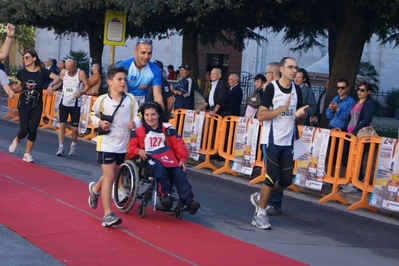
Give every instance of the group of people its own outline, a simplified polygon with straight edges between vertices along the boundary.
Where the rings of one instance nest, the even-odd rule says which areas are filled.
[[[123,221],[111,211],[111,190],[118,169],[125,159],[137,156],[142,158],[155,175],[163,207],[170,208],[172,185],[176,186],[180,198],[191,214],[195,214],[200,207],[199,203],[195,201],[191,186],[185,174],[188,151],[181,138],[167,121],[172,108],[194,109],[190,98],[193,93],[193,82],[189,75],[189,66],[184,64],[179,67],[180,77],[176,86],[170,86],[162,75],[163,64],[159,61],[151,62],[153,46],[151,39],[143,38],[138,40],[134,50],[134,56],[108,69],[107,77],[108,93],[99,95],[90,112],[90,121],[103,132],[98,135],[96,148],[97,152],[97,162],[101,165],[103,174],[98,181],[89,183],[89,206],[95,210],[100,194],[104,211],[102,226],[110,226],[119,224]],[[299,68],[296,59],[285,56],[280,62],[272,62],[267,66],[265,75],[256,75],[255,80],[255,91],[248,101],[248,105],[252,108],[250,117],[256,117],[263,123],[261,139],[262,150],[267,174],[259,193],[252,194],[250,200],[256,209],[251,224],[260,229],[271,229],[268,214],[281,214],[281,206],[272,206],[274,200],[281,203],[282,191],[291,184],[293,164],[293,141],[297,132],[296,123],[303,124],[316,119],[317,108],[306,71]],[[8,150],[13,154],[22,138],[28,136],[23,161],[34,162],[31,153],[36,137],[43,106],[41,94],[45,88],[50,96],[53,91],[62,85],[62,94],[60,102],[59,115],[60,119],[59,148],[56,155],[63,156],[64,150],[65,125],[70,114],[72,122],[72,141],[69,154],[76,155],[77,126],[79,121],[81,98],[92,86],[85,73],[76,67],[76,63],[71,59],[65,60],[65,69],[60,71],[59,76],[48,69],[41,67],[41,62],[36,52],[30,49],[23,54],[24,68],[17,73],[18,82],[16,90],[6,89],[7,94],[12,98],[14,92],[21,92],[18,107],[20,129]],[[369,125],[375,111],[375,103],[370,99],[371,87],[369,83],[362,83],[357,91],[359,99],[357,103],[349,94],[349,85],[346,79],[340,79],[336,86],[338,94],[329,105],[326,112],[330,128],[342,130],[355,134],[363,127]],[[243,94],[239,84],[239,75],[232,73],[228,78],[228,83],[222,81],[222,69],[214,68],[210,73],[210,88],[203,104],[196,112],[208,110],[210,115],[240,115]],[[15,27],[8,23],[6,40],[0,50],[0,60],[8,55]],[[160,155],[166,149],[173,154],[171,161],[165,163]],[[93,65],[93,73],[99,70],[99,66]],[[49,81],[48,87],[43,86]]]
[[[290,57],[282,59],[280,63],[272,63],[268,65],[265,75],[268,83],[262,92],[263,94],[257,113],[257,118],[263,122],[261,141],[263,156],[267,173],[265,180],[259,192],[253,193],[250,197],[250,201],[255,207],[255,214],[251,224],[260,229],[271,229],[268,215],[276,215],[281,213],[283,190],[292,183],[293,155],[293,142],[296,137],[296,124],[303,124],[307,121],[318,119],[322,109],[317,113],[319,107],[324,104],[325,97],[320,97],[315,109],[311,108],[314,103],[314,96],[309,96],[313,92],[304,90],[302,84],[308,79],[306,71],[298,68],[296,60]],[[345,131],[356,136],[360,129],[370,125],[376,109],[375,104],[371,98],[372,86],[367,82],[361,83],[357,90],[358,101],[349,95],[349,82],[345,79],[339,79],[336,86],[338,95],[333,98],[326,111],[326,115],[329,120],[329,128],[333,130],[340,130]],[[348,184],[341,191],[347,193],[357,191],[352,185]],[[254,94],[250,100],[255,103],[257,100]],[[360,180],[364,177],[361,168]],[[257,79],[263,81],[262,77]],[[348,150],[342,153],[347,154]]]

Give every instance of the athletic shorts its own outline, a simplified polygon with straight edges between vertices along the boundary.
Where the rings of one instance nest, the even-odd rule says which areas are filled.
[[[116,165],[121,165],[125,160],[126,153],[115,153],[101,152],[97,152],[97,162],[100,164],[111,164],[115,162],[116,162]]]
[[[68,115],[70,115],[71,119],[71,126],[76,127],[78,127],[80,118],[80,107],[67,107],[63,105],[60,102],[59,107],[59,122],[62,123],[67,123]]]

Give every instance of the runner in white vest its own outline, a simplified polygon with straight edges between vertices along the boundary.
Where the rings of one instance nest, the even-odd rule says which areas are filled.
[[[295,85],[293,81],[295,78],[298,68],[296,60],[290,57],[286,57],[281,60],[279,69],[281,73],[281,78],[267,85],[258,112],[257,116],[259,120],[264,122],[261,141],[266,147],[265,165],[268,173],[259,193],[251,194],[251,200],[256,208],[252,223],[256,227],[262,229],[272,229],[266,211],[267,203],[271,195],[279,192],[288,186],[292,183],[293,157],[293,146],[295,119],[306,118],[304,110],[307,106],[303,106],[301,90],[299,86]]]
[[[60,73],[60,77],[63,81],[62,94],[59,105],[59,122],[60,124],[58,134],[59,148],[56,154],[58,156],[63,156],[64,152],[64,144],[66,123],[68,122],[68,116],[70,115],[71,119],[72,141],[69,153],[70,156],[76,156],[76,145],[78,134],[78,128],[80,116],[80,107],[82,103],[81,96],[89,90],[89,84],[85,72],[77,68],[75,60],[69,59],[65,63],[65,69]]]

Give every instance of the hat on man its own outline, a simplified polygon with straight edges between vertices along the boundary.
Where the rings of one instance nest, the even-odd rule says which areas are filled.
[[[186,64],[184,64],[180,66],[179,69],[182,68],[187,69],[185,70],[189,70],[189,66]]]
[[[155,60],[153,63],[157,65],[162,71],[163,69],[163,63],[161,61]]]

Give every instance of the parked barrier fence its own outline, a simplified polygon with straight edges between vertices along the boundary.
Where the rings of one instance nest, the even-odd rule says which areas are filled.
[[[354,186],[362,191],[361,199],[347,208],[350,210],[355,210],[359,208],[365,208],[376,213],[376,208],[369,205],[368,200],[369,194],[373,192],[376,180],[378,161],[378,153],[382,138],[378,136],[364,137],[358,139],[353,135],[340,131],[330,130],[330,136],[329,149],[326,162],[326,170],[323,182],[331,184],[331,192],[318,201],[324,203],[330,201],[337,201],[346,205],[347,201],[338,193],[340,185],[347,184],[351,182]],[[214,174],[227,173],[235,176],[239,175],[231,169],[231,164],[234,160],[237,128],[239,117],[231,116],[223,117],[216,115],[212,117],[206,112],[203,125],[200,150],[200,154],[204,156],[204,160],[199,163],[194,169],[210,168]],[[44,106],[41,124],[42,128],[50,128],[56,130],[52,123],[54,116],[54,107],[56,99],[56,93],[48,97],[45,92],[43,94]],[[178,134],[182,135],[184,130],[184,123],[187,110],[183,109],[173,110],[174,118],[169,121],[176,129]],[[263,158],[260,145],[257,146],[255,165],[261,168],[261,173],[250,181],[250,184],[255,184],[264,181],[267,172],[264,166]],[[2,117],[14,120],[18,120],[18,111],[17,106],[20,93],[16,93],[14,99],[8,99],[8,113]],[[211,155],[218,155],[225,159],[224,165],[218,169],[211,160]],[[84,139],[90,139],[96,137],[95,128],[90,122],[87,128],[91,131],[82,137]],[[343,167],[343,162],[344,146],[349,146],[347,167]],[[364,170],[364,179],[359,181],[359,176],[362,170]],[[262,126],[259,125],[258,144],[260,140]],[[296,191],[300,191],[294,184],[289,187]],[[90,109],[94,103],[97,97],[92,97]],[[301,136],[303,126],[299,126],[299,131]],[[296,162],[294,165],[293,175],[296,173]]]

